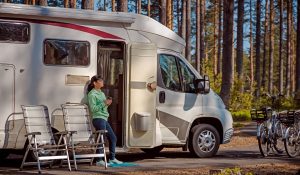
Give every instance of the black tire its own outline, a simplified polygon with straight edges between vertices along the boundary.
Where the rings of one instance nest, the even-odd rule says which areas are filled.
[[[269,155],[270,151],[270,143],[268,137],[268,133],[263,123],[259,126],[259,136],[257,138],[260,152],[263,157],[267,157]]]
[[[160,153],[160,151],[165,147],[163,146],[156,146],[158,147],[150,148],[141,148],[141,150],[147,154],[151,155],[155,155],[159,153]]]
[[[283,154],[285,148],[284,145],[283,135],[284,133],[283,134],[284,129],[284,125],[282,125],[280,121],[277,121],[275,125],[275,132],[273,138],[274,136],[274,148],[278,155],[279,154]]]
[[[300,145],[296,142],[298,142],[297,137],[297,132],[295,128],[292,127],[288,129],[285,140],[284,139],[284,144],[286,152],[287,152],[288,156],[293,158],[297,156],[298,154],[299,156],[300,150]]]
[[[209,124],[198,124],[192,128],[191,133],[190,131],[189,143],[188,145],[190,153],[196,156],[201,158],[210,157],[214,156],[217,152],[219,148],[220,144],[220,137],[218,132],[216,128]]]
[[[2,160],[6,159],[6,157],[11,153],[7,150],[0,150],[0,160]]]

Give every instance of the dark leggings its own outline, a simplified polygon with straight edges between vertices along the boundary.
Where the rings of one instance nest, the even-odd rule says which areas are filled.
[[[115,151],[117,139],[116,135],[115,135],[113,130],[110,125],[106,120],[99,118],[95,118],[97,119],[93,119],[93,126],[94,126],[96,130],[106,130],[108,131],[106,135],[107,135],[109,143],[110,159],[111,160],[115,159]]]

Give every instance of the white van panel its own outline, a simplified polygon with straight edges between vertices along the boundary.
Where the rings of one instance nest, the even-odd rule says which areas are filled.
[[[129,77],[130,84],[129,97],[129,119],[127,125],[128,127],[127,144],[128,147],[152,147],[156,146],[156,107],[155,91],[153,92],[147,89],[147,83],[151,83],[156,81],[157,63],[157,47],[153,44],[135,43],[131,45]]]
[[[14,67],[13,65],[3,64],[0,63],[0,87],[1,91],[0,96],[0,101],[4,102],[8,105],[0,105],[0,114],[1,119],[0,126],[0,147],[3,147],[5,139],[5,133],[7,116],[14,112]]]

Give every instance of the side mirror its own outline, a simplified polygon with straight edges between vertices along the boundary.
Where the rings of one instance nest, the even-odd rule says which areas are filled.
[[[210,84],[208,75],[204,75],[203,79],[196,79],[195,82],[196,91],[197,93],[206,94],[210,92]]]

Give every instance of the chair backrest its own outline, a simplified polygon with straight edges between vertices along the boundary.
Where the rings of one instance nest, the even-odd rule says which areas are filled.
[[[92,130],[91,125],[89,114],[89,111],[87,105],[83,104],[63,104],[62,107],[63,112],[65,129],[68,131],[76,131],[77,133],[73,135],[73,142],[75,143],[84,142],[95,143]]]
[[[36,140],[37,144],[55,144],[55,142],[52,131],[49,116],[48,110],[47,106],[41,105],[34,105],[36,106],[30,105],[22,105],[21,107],[22,109],[24,118],[25,126],[27,133],[38,132],[42,133],[40,134],[42,135],[36,135]],[[31,136],[29,136],[29,139],[31,139]],[[32,142],[33,144],[33,139]]]

